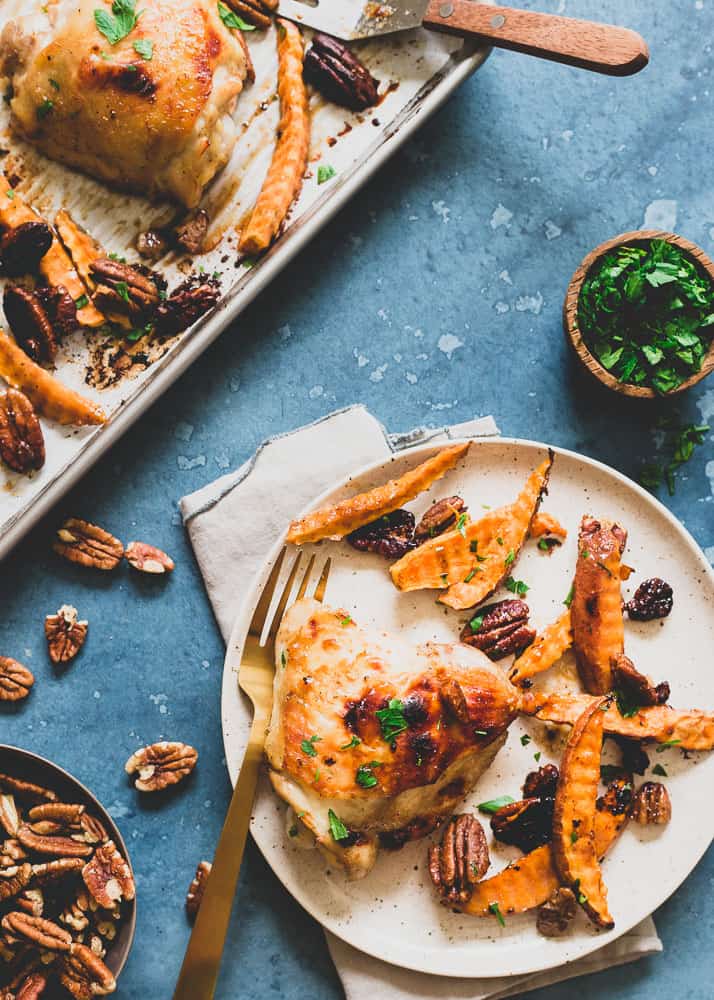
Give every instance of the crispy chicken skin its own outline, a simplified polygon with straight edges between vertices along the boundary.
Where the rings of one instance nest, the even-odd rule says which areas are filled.
[[[360,878],[373,867],[379,844],[395,847],[430,832],[470,791],[505,740],[505,732],[516,713],[517,693],[482,652],[460,644],[427,643],[412,647],[397,637],[367,633],[343,611],[327,608],[309,599],[297,602],[284,617],[277,639],[273,713],[266,744],[274,790],[291,805],[315,838],[318,847],[344,868],[349,878]],[[377,713],[397,699],[406,728],[387,740]],[[337,842],[331,834],[328,809],[342,821],[351,836]]]
[[[13,128],[48,156],[112,184],[153,197],[165,194],[190,208],[199,202],[203,189],[228,160],[238,135],[231,114],[249,68],[241,38],[222,24],[214,0],[156,0],[136,7],[141,13],[136,28],[114,46],[97,30],[94,9],[112,5],[104,0],[57,0],[5,25],[0,38],[0,74],[9,77],[13,93],[11,104]],[[152,59],[143,59],[132,46],[142,38],[153,43]]]

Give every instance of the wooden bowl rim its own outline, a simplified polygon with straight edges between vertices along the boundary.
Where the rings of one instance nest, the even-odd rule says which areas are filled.
[[[635,244],[661,239],[682,249],[706,272],[714,286],[714,263],[700,246],[677,234],[658,230],[637,230],[623,233],[600,244],[585,256],[571,278],[567,289],[563,307],[563,325],[566,336],[579,359],[592,376],[608,388],[628,397],[644,399],[663,399],[683,392],[699,382],[714,370],[714,338],[698,372],[691,376],[675,389],[663,395],[650,388],[621,382],[606,369],[591,352],[585,343],[578,326],[578,302],[583,283],[594,264],[607,252],[626,243]]]
[[[55,790],[52,781],[44,777],[44,773],[51,774],[56,778],[59,789],[71,789],[76,798],[93,809],[112,837],[127,863],[134,878],[134,871],[126,843],[115,821],[97,797],[74,775],[51,760],[36,753],[15,745],[0,743],[0,770],[13,776],[40,783]],[[108,943],[105,962],[117,981],[125,966],[134,942],[137,917],[137,902],[136,897],[128,902],[128,912],[115,940]]]

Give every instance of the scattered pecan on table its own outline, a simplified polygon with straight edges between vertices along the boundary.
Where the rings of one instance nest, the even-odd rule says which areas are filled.
[[[35,272],[40,262],[52,245],[53,237],[50,227],[42,221],[31,221],[7,229],[0,239],[0,262],[6,275],[14,277]]]
[[[647,621],[667,617],[671,612],[673,605],[673,591],[670,585],[660,578],[652,578],[641,582],[631,600],[625,604],[625,609],[632,620]]]
[[[195,875],[190,885],[186,898],[185,907],[189,918],[194,919],[197,914],[201,904],[207,881],[212,869],[211,863],[205,860],[198,863]]]
[[[471,897],[475,886],[485,874],[490,864],[489,850],[483,829],[478,819],[473,814],[462,814],[453,817],[445,826],[440,844],[429,848],[428,865],[431,878],[444,903],[457,905],[465,902]]]
[[[114,570],[120,563],[124,554],[124,548],[121,542],[105,530],[98,526],[77,518],[68,518],[58,530],[53,548],[57,554],[72,562],[91,568],[107,571]]]
[[[412,513],[404,509],[397,509],[358,529],[347,535],[346,539],[351,546],[359,551],[376,553],[389,559],[398,559],[415,546],[414,537],[415,519]]]
[[[343,43],[332,37],[321,33],[316,33],[304,59],[304,78],[328,99],[334,103],[353,110],[364,110],[375,105],[379,98],[378,91],[379,81],[375,79],[364,65]]]
[[[193,771],[198,758],[198,752],[188,744],[164,741],[147,746],[136,751],[126,762],[125,769],[130,776],[136,773],[135,787],[142,792],[153,792],[162,790],[181,781]]]
[[[0,656],[0,701],[17,701],[27,697],[34,682],[34,675],[19,662],[11,658]]]
[[[631,809],[631,816],[636,822],[642,825],[652,824],[659,825],[666,825],[671,818],[671,803],[667,789],[662,783],[647,781],[638,788],[633,799]]]
[[[45,449],[44,438],[40,423],[30,400],[20,391],[11,388],[0,394],[0,457],[14,472],[25,473],[42,468],[45,461]]]
[[[535,639],[536,631],[529,626],[529,607],[523,600],[505,600],[478,609],[473,618],[464,625],[460,637],[462,642],[482,650],[493,661],[526,648]]]
[[[538,909],[536,926],[540,934],[547,937],[556,937],[561,936],[566,932],[578,909],[575,895],[572,890],[566,887],[560,887],[554,891],[550,898],[543,904]]]
[[[414,535],[415,542],[419,545],[431,538],[443,533],[454,524],[459,516],[466,513],[468,508],[463,500],[457,496],[451,496],[435,502],[424,514],[416,527]]]
[[[135,570],[149,574],[165,574],[173,571],[175,564],[171,557],[158,548],[143,542],[131,542],[127,547],[124,554],[127,561]]]
[[[70,605],[64,605],[53,615],[48,615],[45,620],[45,631],[50,659],[56,664],[69,662],[76,656],[84,644],[88,630],[88,621],[78,619],[77,609]]]

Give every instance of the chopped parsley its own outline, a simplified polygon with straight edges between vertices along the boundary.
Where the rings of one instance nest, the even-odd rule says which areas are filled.
[[[541,751],[538,751],[534,753],[534,761],[539,762],[541,758]]]
[[[493,902],[489,904],[489,910],[496,918],[501,928],[506,926],[505,920],[500,910],[498,902]]]
[[[443,573],[442,575],[441,573],[441,579],[443,584],[446,585],[448,584],[448,575],[447,573]]]
[[[217,4],[217,9],[220,17],[224,25],[229,29],[240,30],[245,32],[255,30],[255,26],[251,25],[241,18],[241,17],[219,0]]]
[[[13,200],[15,196],[14,190],[10,187],[6,192],[6,196],[9,200]]]
[[[496,540],[498,545],[501,546],[505,545],[504,544],[502,537],[498,536],[497,536]]]
[[[351,615],[347,615],[340,620],[340,625],[345,626],[349,625],[352,621]]]
[[[134,343],[141,339],[144,336],[149,334],[152,329],[152,323],[147,323],[144,327],[133,329],[126,335],[125,339],[130,342]]]
[[[50,85],[51,85],[53,89],[59,92],[61,88],[60,89],[60,84],[54,79],[49,77],[48,81]]]
[[[115,45],[129,34],[135,28],[140,15],[135,12],[135,0],[113,0],[110,14],[106,9],[100,8],[94,10],[94,18],[96,26],[100,33],[105,36],[111,45]]]
[[[54,107],[53,101],[46,97],[36,109],[36,115],[38,120],[42,120],[48,116],[52,111]]]
[[[515,801],[512,797],[505,795],[479,804],[477,807],[480,812],[487,814],[493,814],[506,805],[513,803]]]
[[[470,543],[469,548],[472,553],[476,553],[478,549],[478,541],[477,539],[473,539]]]
[[[606,370],[621,382],[649,387],[664,395],[679,387],[685,380],[700,370],[714,334],[714,288],[709,278],[695,263],[687,252],[663,240],[653,239],[643,246],[621,246],[606,254],[584,281],[578,304],[578,325],[587,345]]]
[[[317,756],[317,751],[314,744],[322,739],[318,735],[314,735],[308,739],[303,739],[300,745],[303,752],[313,758]]]
[[[483,624],[484,616],[482,615],[478,615],[469,621],[469,625],[473,633],[478,632],[481,628]]]
[[[603,782],[607,784],[622,775],[622,768],[616,765],[604,764],[600,768],[600,775]]]
[[[523,734],[520,738],[521,745],[524,746],[528,745],[531,741],[531,737],[527,734]]]
[[[507,567],[513,564],[515,560],[515,553],[513,549],[510,549],[507,554],[505,558],[505,566]]]
[[[297,824],[293,823],[290,827],[288,831],[290,837],[293,838],[298,836],[298,829]]]
[[[407,729],[407,723],[404,715],[402,702],[398,699],[394,698],[389,701],[387,708],[377,710],[375,714],[380,724],[382,738],[389,743],[393,743],[397,735],[398,735]]]
[[[574,583],[570,589],[563,603],[569,610],[571,606],[574,596]]]
[[[328,181],[336,175],[337,171],[330,165],[319,165],[317,172],[317,184],[320,185]]]
[[[285,650],[281,651],[281,665],[284,669],[285,668],[287,664],[287,655],[285,651],[283,651]]]
[[[331,808],[328,812],[329,827],[332,838],[337,842],[347,839],[349,836],[349,832],[344,824]]]
[[[466,530],[467,514],[465,513],[461,513],[456,523],[456,528],[459,532],[465,539],[466,536]]]
[[[505,587],[511,592],[523,596],[528,592],[530,588],[524,581],[516,580],[510,575],[505,582]]]
[[[349,742],[339,747],[339,750],[344,751],[354,748],[360,745],[361,740],[358,736],[354,735]]]
[[[631,718],[637,714],[641,706],[633,700],[631,695],[622,688],[616,688],[614,692],[618,710],[623,718]]]
[[[657,763],[652,769],[653,774],[666,777],[669,776],[665,769],[661,764]]]
[[[577,831],[573,829],[571,832],[570,837],[571,844],[575,844],[577,841],[579,836]]]
[[[356,773],[356,781],[359,786],[366,788],[373,788],[379,783],[373,772],[374,768],[381,766],[381,762],[373,761],[372,762],[363,764],[358,767]]]
[[[478,571],[477,568],[473,568],[467,575],[464,579],[464,583],[468,583],[471,581]]]
[[[117,293],[125,302],[131,302],[127,283],[122,281],[118,281],[115,286]]]
[[[75,300],[75,305],[78,310],[80,310],[84,308],[88,305],[89,301],[87,294],[84,294]]]
[[[656,748],[656,753],[660,754],[664,752],[669,748],[681,744],[681,739],[674,739],[672,740],[665,741]]]
[[[153,56],[153,51],[154,43],[149,39],[142,38],[133,42],[133,49],[146,61],[151,61]]]

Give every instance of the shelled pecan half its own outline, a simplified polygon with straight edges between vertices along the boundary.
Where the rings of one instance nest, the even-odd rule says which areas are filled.
[[[221,288],[215,280],[203,278],[199,280],[200,276],[190,278],[177,287],[157,308],[154,317],[156,332],[163,337],[173,336],[185,330],[217,304]]]
[[[160,303],[159,289],[153,275],[148,276],[144,268],[134,267],[125,263],[104,257],[96,260],[90,265],[90,273],[97,286],[92,299],[100,311],[114,311],[122,313],[135,320],[148,316]]]
[[[267,29],[271,23],[271,15],[277,10],[277,0],[226,0],[227,5],[244,20],[258,28],[263,29]]]
[[[6,229],[0,239],[0,261],[6,275],[14,277],[35,272],[40,262],[52,245],[53,239],[52,231],[46,223],[39,221],[31,221]]]
[[[445,826],[440,845],[430,846],[428,860],[430,876],[439,894],[444,902],[450,904],[463,903],[469,899],[475,886],[487,871],[490,863],[488,847],[483,829],[477,818],[471,814],[462,814],[453,817]]]
[[[55,923],[42,917],[34,917],[21,911],[11,911],[2,918],[1,924],[4,930],[11,934],[29,941],[40,948],[58,952],[68,951],[72,943],[71,934]]]
[[[57,339],[49,316],[36,292],[20,286],[8,285],[3,293],[3,309],[10,329],[17,342],[29,357],[36,362],[51,364],[55,359],[57,351]]]
[[[498,660],[509,654],[518,652],[534,641],[537,632],[529,626],[529,607],[523,600],[504,600],[479,609],[471,620],[464,625],[460,637],[462,642],[480,649],[492,660]]]
[[[27,697],[34,682],[34,676],[27,668],[14,659],[0,656],[0,701],[17,701]]]
[[[151,792],[162,790],[181,781],[193,771],[198,758],[198,753],[194,748],[184,743],[164,741],[147,746],[135,752],[126,763],[125,770],[130,775],[138,773],[134,786],[140,791]]]
[[[537,929],[543,936],[550,937],[562,936],[567,930],[575,916],[578,908],[575,895],[572,890],[566,887],[560,887],[554,891],[547,901],[539,907],[537,917]]]
[[[159,575],[174,571],[175,566],[174,561],[163,551],[151,545],[141,542],[130,542],[125,551],[125,557],[128,563],[136,570],[143,573]]]
[[[424,514],[417,525],[414,534],[414,540],[418,545],[442,533],[455,524],[458,517],[466,512],[467,508],[464,501],[458,496],[450,496],[434,503]]]
[[[76,656],[82,647],[86,638],[88,630],[88,621],[78,619],[77,609],[69,605],[64,605],[53,615],[48,615],[45,620],[45,631],[50,659],[56,664],[69,662]]]
[[[375,553],[389,559],[398,559],[415,546],[414,538],[415,518],[409,510],[397,509],[354,531],[346,536],[346,540],[351,546],[359,551]]]
[[[671,818],[671,804],[669,794],[665,786],[658,782],[646,781],[637,790],[632,801],[631,816],[636,822],[642,825],[652,824],[659,825],[666,825]]]
[[[30,400],[20,391],[10,388],[0,395],[0,457],[14,472],[23,473],[39,470],[45,463],[45,444],[41,425]]]
[[[94,997],[110,994],[116,989],[116,982],[112,973],[102,960],[89,948],[81,944],[72,944],[70,954],[64,958],[59,975],[60,982],[75,1000],[90,1000]]]
[[[343,43],[332,37],[321,33],[316,33],[304,59],[304,78],[332,102],[352,110],[364,110],[376,104],[379,98],[378,91],[379,81],[375,79],[364,65]]]
[[[190,254],[195,255],[203,252],[209,225],[209,215],[204,209],[200,209],[196,214],[177,227],[175,231],[175,239],[180,249]]]
[[[121,542],[104,529],[87,521],[76,518],[68,518],[58,530],[53,550],[67,560],[88,567],[106,571],[114,570],[120,563],[124,554],[124,548]]]
[[[135,886],[130,866],[111,839],[95,850],[91,859],[82,870],[82,878],[88,890],[99,905],[109,909],[122,899],[133,900],[135,895]]]

